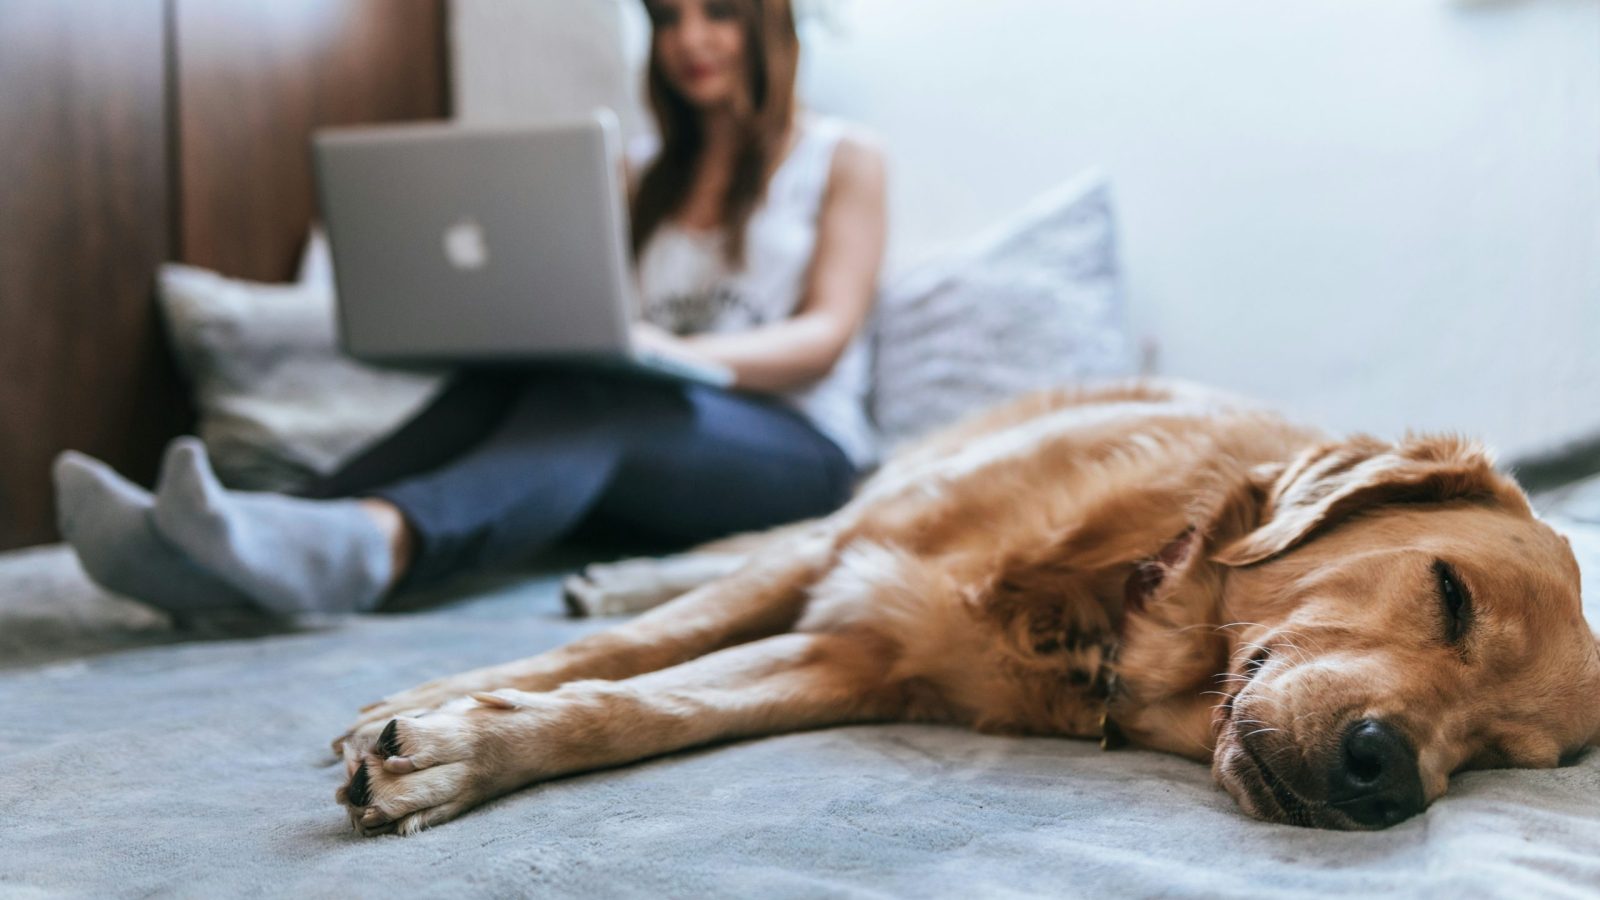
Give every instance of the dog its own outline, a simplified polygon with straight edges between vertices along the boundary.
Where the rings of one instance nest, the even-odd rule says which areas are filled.
[[[1055,735],[1176,753],[1204,763],[1247,813],[1272,822],[1335,829],[1382,829],[1423,811],[1461,769],[1558,766],[1600,737],[1600,649],[1582,614],[1577,564],[1567,540],[1535,518],[1525,495],[1479,445],[1453,436],[1333,440],[1228,395],[1171,381],[1040,392],[948,429],[890,460],[836,514],[660,564],[659,591],[683,594],[611,629],[538,656],[431,682],[367,707],[336,745],[350,777],[336,794],[361,832],[411,834],[527,784],[716,742],[852,723],[942,722],[1000,734]],[[626,601],[648,607],[651,563],[629,563]],[[604,574],[575,586],[604,593]]]

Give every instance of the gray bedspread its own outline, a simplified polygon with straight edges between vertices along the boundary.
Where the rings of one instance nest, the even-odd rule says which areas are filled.
[[[418,837],[364,839],[354,834],[332,796],[342,777],[326,746],[360,704],[421,679],[554,646],[598,625],[563,619],[552,577],[476,585],[472,599],[424,612],[353,619],[290,633],[232,639],[172,634],[159,619],[105,597],[80,581],[69,555],[54,549],[0,557],[0,838],[0,896],[751,897],[1298,896],[1594,896],[1600,892],[1600,751],[1560,770],[1464,774],[1429,812],[1383,833],[1330,833],[1260,823],[1245,818],[1200,765],[1149,752],[1103,752],[1085,742],[988,737],[935,727],[859,727],[785,736],[689,753],[529,788]],[[1591,585],[1600,584],[1600,533],[1574,533]],[[1600,592],[1590,588],[1588,615],[1600,623]]]

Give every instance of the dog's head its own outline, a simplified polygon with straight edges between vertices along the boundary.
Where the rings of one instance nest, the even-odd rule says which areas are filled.
[[[1263,819],[1330,828],[1383,828],[1416,814],[1445,792],[1450,774],[1469,768],[1554,767],[1600,737],[1600,651],[1581,611],[1578,567],[1567,540],[1534,518],[1524,495],[1476,445],[1452,438],[1415,438],[1396,445],[1365,439],[1313,448],[1288,465],[1259,471],[1259,526],[1219,551],[1214,559],[1228,567],[1224,602],[1233,648],[1223,701],[1216,710],[1215,776],[1246,810]]]

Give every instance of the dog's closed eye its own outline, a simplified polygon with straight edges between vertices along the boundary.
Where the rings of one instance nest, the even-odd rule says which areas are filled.
[[[1439,597],[1444,611],[1445,633],[1446,642],[1452,645],[1459,645],[1472,624],[1472,598],[1452,567],[1442,560],[1435,560],[1433,568]]]

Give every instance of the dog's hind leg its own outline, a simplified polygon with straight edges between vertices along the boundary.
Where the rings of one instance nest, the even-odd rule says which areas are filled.
[[[622,679],[671,666],[721,648],[783,632],[795,625],[805,605],[810,587],[834,558],[834,532],[819,524],[805,533],[786,535],[784,540],[769,544],[733,575],[712,581],[638,617],[541,655],[434,680],[366,707],[351,730],[334,741],[336,752],[351,737],[391,718],[428,709],[467,694],[504,688],[542,692],[579,679]],[[367,739],[345,749],[347,763],[366,749]]]
[[[454,701],[430,714],[387,722],[372,754],[365,754],[338,795],[358,828],[368,834],[392,831],[409,834],[533,782],[626,763],[708,743],[851,723],[897,719],[905,706],[904,691],[887,681],[894,654],[881,640],[864,634],[794,634],[770,637],[622,681],[577,681],[543,694],[504,690]]]
[[[563,582],[563,598],[570,613],[575,617],[600,617],[636,614],[656,607],[716,579],[732,574],[748,560],[744,555],[691,552],[670,557],[629,559],[617,562],[592,564]]]
[[[582,572],[568,578],[563,585],[564,600],[573,616],[611,616],[635,614],[658,606],[716,579],[732,574],[768,546],[798,537],[818,527],[819,523],[814,520],[782,526],[765,531],[740,534],[701,545],[687,552],[662,558],[643,558],[589,565]]]

